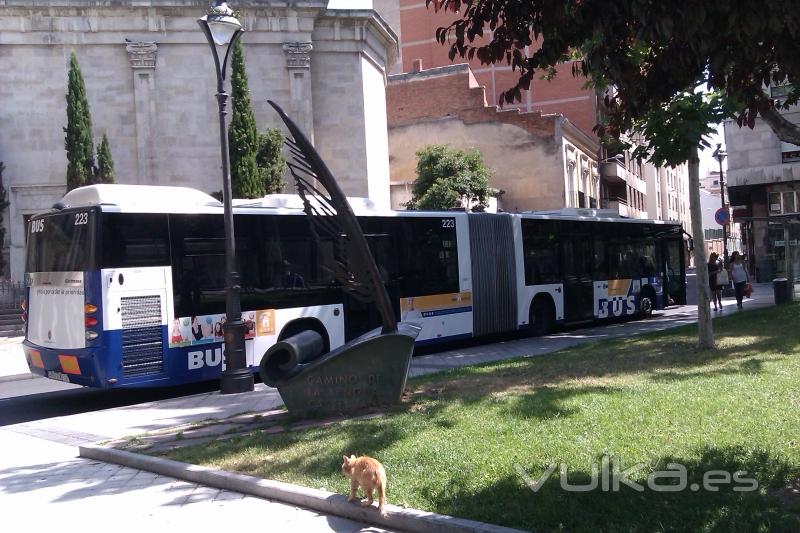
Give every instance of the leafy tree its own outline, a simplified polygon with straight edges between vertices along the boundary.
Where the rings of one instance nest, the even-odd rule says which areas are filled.
[[[285,186],[284,173],[287,166],[285,158],[282,153],[283,139],[283,135],[279,129],[275,128],[271,128],[259,134],[259,149],[256,155],[256,161],[262,186],[265,194],[281,193]]]
[[[701,206],[700,202],[699,149],[711,147],[705,138],[715,130],[711,125],[730,117],[735,111],[728,100],[717,94],[703,94],[694,92],[677,94],[669,103],[653,109],[642,118],[633,122],[633,131],[644,137],[645,143],[634,149],[634,155],[639,158],[647,158],[657,166],[676,166],[688,162],[691,227],[694,243],[694,256],[697,273],[698,311],[698,348],[709,349],[714,347],[714,340],[708,283],[699,281],[708,279]]]
[[[490,190],[488,179],[490,172],[478,150],[455,150],[445,145],[429,145],[417,152],[417,176],[412,189],[412,199],[405,206],[410,209],[428,209],[433,210],[459,208],[470,208],[481,209],[487,207]]]
[[[65,146],[68,161],[66,178],[67,191],[91,183],[93,174],[94,162],[94,152],[92,136],[92,126],[89,106],[86,96],[85,86],[76,55],[72,52],[70,58],[70,66],[68,75],[67,110],[67,125],[64,129],[65,135]]]
[[[250,101],[247,75],[245,70],[244,57],[241,41],[237,40],[232,51],[231,75],[232,115],[228,136],[232,192],[234,198],[258,198],[264,196],[264,190],[256,160],[259,149],[259,137]]]
[[[797,0],[750,0],[735,2],[727,0],[673,0],[658,2],[647,0],[533,0],[522,2],[511,0],[425,0],[437,10],[451,11],[461,17],[436,32],[437,41],[449,44],[451,61],[455,56],[479,59],[484,64],[507,63],[520,73],[517,84],[501,94],[501,102],[519,101],[523,89],[529,89],[536,71],[552,74],[559,63],[577,58],[572,73],[588,76],[598,88],[614,85],[614,91],[607,95],[608,124],[600,128],[615,135],[630,128],[635,120],[648,112],[670,104],[675,96],[692,89],[699,81],[737,104],[738,124],[752,127],[758,113],[783,141],[800,144],[800,126],[787,121],[776,109],[789,107],[800,98],[800,56],[797,52],[797,39],[800,34],[800,5]],[[762,89],[769,84],[791,84],[790,94],[777,105]]]
[[[97,152],[97,165],[95,172],[94,183],[115,183],[116,179],[115,174],[113,158],[112,157],[106,132],[104,133]]]

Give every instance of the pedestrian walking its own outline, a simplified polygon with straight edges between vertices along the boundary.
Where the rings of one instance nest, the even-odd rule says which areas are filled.
[[[722,270],[718,261],[719,257],[716,252],[712,252],[710,255],[707,267],[708,267],[708,276],[709,288],[711,292],[711,300],[714,306],[714,311],[722,309],[721,296],[721,287],[719,283],[719,274]]]
[[[743,309],[743,304],[742,303],[746,286],[749,281],[749,277],[742,256],[738,251],[734,251],[731,255],[729,265],[729,272],[731,280],[733,281],[738,309]]]

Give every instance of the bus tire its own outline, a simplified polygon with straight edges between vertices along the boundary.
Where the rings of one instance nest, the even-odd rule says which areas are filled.
[[[304,331],[313,331],[317,333],[322,337],[323,343],[323,354],[330,352],[330,341],[326,329],[319,320],[313,319],[300,319],[289,322],[286,326],[285,325],[278,338],[278,342]]]
[[[532,302],[529,314],[529,331],[532,336],[540,336],[548,334],[553,329],[555,322],[555,309],[551,298],[544,296],[537,296]]]
[[[641,290],[640,294],[638,310],[640,314],[646,318],[650,318],[656,305],[656,294],[652,287],[646,286]]]

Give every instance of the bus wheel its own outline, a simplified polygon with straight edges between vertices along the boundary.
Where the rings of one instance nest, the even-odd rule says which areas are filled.
[[[654,291],[649,287],[642,290],[640,294],[639,311],[643,316],[647,318],[651,317],[655,306],[655,300],[656,300]]]
[[[529,316],[529,330],[532,336],[540,336],[545,335],[552,330],[555,322],[555,313],[553,303],[547,298],[536,298],[532,304]]]

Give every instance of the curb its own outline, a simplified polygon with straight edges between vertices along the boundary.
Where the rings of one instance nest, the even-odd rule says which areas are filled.
[[[17,374],[4,376],[0,376],[0,383],[5,382],[17,381],[22,380],[32,379],[40,377],[36,375],[31,373],[25,373],[21,374]]]
[[[383,527],[412,532],[457,533],[519,533],[521,530],[433,513],[390,505],[386,506],[387,516],[382,518],[375,507],[367,508],[348,502],[346,496],[329,492],[247,475],[234,473],[105,447],[93,444],[79,446],[79,456],[148,471],[216,488],[238,492],[266,499],[275,500],[310,509],[326,514],[338,516]]]

